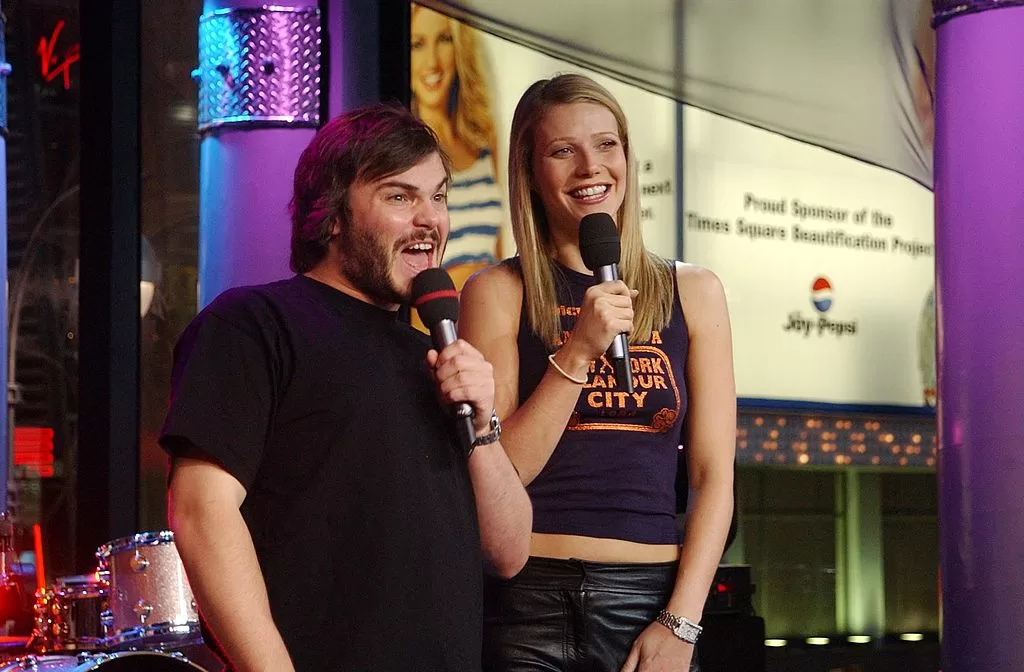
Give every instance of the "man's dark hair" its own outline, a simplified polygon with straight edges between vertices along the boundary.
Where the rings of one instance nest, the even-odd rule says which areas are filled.
[[[342,227],[347,226],[351,212],[348,201],[348,191],[355,182],[372,182],[408,170],[432,154],[439,154],[450,178],[450,163],[432,130],[405,108],[389,104],[376,104],[346,113],[329,122],[319,130],[299,158],[294,177],[293,196],[290,203],[292,230],[290,266],[295,273],[305,273],[325,257],[333,223],[338,220]]]

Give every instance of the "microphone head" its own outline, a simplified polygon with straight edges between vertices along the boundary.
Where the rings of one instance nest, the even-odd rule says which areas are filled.
[[[429,268],[419,273],[413,280],[412,286],[413,306],[417,309],[424,324],[428,327],[432,327],[444,320],[458,321],[459,313],[459,304],[458,295],[453,282],[447,272],[441,268]]]
[[[583,262],[589,270],[594,271],[601,267],[619,263],[620,254],[620,238],[618,229],[612,217],[606,213],[593,213],[585,216],[580,220],[579,235],[579,246]]]

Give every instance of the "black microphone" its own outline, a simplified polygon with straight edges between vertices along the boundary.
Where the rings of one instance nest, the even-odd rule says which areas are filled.
[[[593,272],[598,282],[603,282],[619,280],[618,265],[620,254],[620,239],[618,230],[612,217],[605,213],[593,213],[585,216],[580,220],[579,235],[579,246],[583,262],[587,268]],[[627,338],[625,333],[619,333],[612,341],[606,355],[613,365],[617,381],[623,382],[627,393],[634,392]]]
[[[459,317],[459,304],[458,295],[453,282],[447,272],[440,268],[431,268],[420,272],[413,280],[412,286],[413,306],[418,310],[421,320],[430,330],[434,347],[439,351],[457,340],[456,323]],[[476,436],[473,420],[473,410],[470,404],[465,402],[455,402],[452,408],[456,424],[456,431],[466,453],[470,451]]]

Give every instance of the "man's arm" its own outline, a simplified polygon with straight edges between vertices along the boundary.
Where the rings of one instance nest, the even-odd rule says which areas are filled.
[[[176,544],[198,605],[218,644],[236,672],[287,672],[294,669],[282,639],[272,619],[266,589],[250,535],[239,508],[247,493],[241,483],[216,463],[197,457],[177,457],[173,459],[169,495],[168,513]]]
[[[500,442],[478,446],[470,456],[468,466],[476,504],[483,555],[496,573],[507,578],[514,576],[523,568],[529,555],[530,534],[532,527],[532,507],[522,482]],[[467,402],[473,406],[476,436],[488,433],[491,414],[494,409],[494,379],[493,368],[476,349],[461,338],[438,353],[431,349],[427,360],[434,373],[444,403]]]

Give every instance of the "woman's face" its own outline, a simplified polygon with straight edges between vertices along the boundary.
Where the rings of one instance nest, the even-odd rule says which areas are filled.
[[[533,186],[543,202],[549,224],[565,231],[575,231],[582,216],[601,211],[616,218],[625,196],[627,169],[627,159],[616,119],[610,110],[601,105],[590,103],[572,103],[554,106],[544,113],[535,129],[531,166],[534,178]]]
[[[443,15],[432,10],[420,7],[414,8],[411,23],[411,86],[412,92],[419,106],[435,109],[443,109],[447,107],[449,93],[455,74],[455,55],[452,31],[449,19]]]

